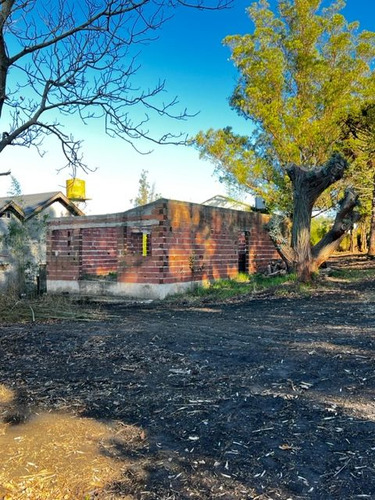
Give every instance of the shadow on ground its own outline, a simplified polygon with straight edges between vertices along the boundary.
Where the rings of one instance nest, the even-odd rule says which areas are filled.
[[[61,419],[67,418],[72,426],[67,434],[79,434],[83,443],[90,444],[90,460],[103,460],[103,470],[110,469],[112,473],[98,472],[97,483],[90,477],[79,491],[88,498],[185,499],[277,499],[316,499],[373,498],[375,494],[375,449],[374,348],[375,286],[369,281],[351,287],[302,298],[267,298],[217,306],[195,307],[164,305],[123,306],[119,304],[102,306],[116,311],[116,319],[89,323],[69,321],[48,324],[2,326],[0,332],[3,434],[0,438],[0,447],[35,426],[35,413],[53,413],[64,429]],[[56,427],[44,444],[55,442],[57,456],[66,453],[59,447],[59,439]],[[17,445],[8,451],[8,463],[14,461],[21,448]],[[53,427],[51,419],[43,417],[45,424]],[[54,473],[64,480],[62,469]],[[38,468],[48,470],[47,466],[36,464]]]

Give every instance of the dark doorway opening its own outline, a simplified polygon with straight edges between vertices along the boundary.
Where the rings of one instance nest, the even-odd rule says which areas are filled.
[[[248,274],[249,272],[249,231],[242,231],[239,233],[238,244],[238,273],[244,273]]]

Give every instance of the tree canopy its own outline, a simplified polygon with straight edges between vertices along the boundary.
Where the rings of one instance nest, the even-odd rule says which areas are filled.
[[[365,103],[374,102],[375,78],[373,67],[375,59],[375,32],[359,31],[359,23],[348,23],[341,11],[345,4],[344,0],[336,0],[324,9],[322,0],[279,0],[275,13],[266,0],[258,0],[247,11],[255,27],[251,34],[229,36],[223,41],[231,50],[231,58],[239,73],[238,81],[230,101],[231,107],[249,122],[249,136],[237,135],[231,128],[201,132],[194,141],[202,156],[214,162],[220,175],[230,182],[238,182],[263,197],[270,208],[276,208],[292,215],[293,223],[291,254],[294,261],[311,262],[311,249],[308,250],[311,212],[322,194],[344,175],[349,164],[344,158],[350,142],[352,147],[354,138],[343,134],[343,128],[349,115],[358,115]]]
[[[342,127],[348,115],[358,113],[363,102],[374,99],[375,79],[371,68],[375,54],[375,33],[358,30],[358,23],[348,23],[340,12],[345,4],[343,0],[335,1],[328,8],[322,9],[320,0],[279,0],[278,5],[278,15],[271,10],[267,1],[262,0],[249,7],[248,12],[254,24],[253,34],[228,36],[223,42],[231,49],[232,59],[239,72],[239,80],[230,101],[231,106],[242,116],[249,121],[249,136],[239,136],[230,129],[217,131],[211,130],[198,136],[197,142],[203,156],[214,160],[223,173],[234,176],[239,182],[262,194],[272,203],[276,203],[289,181],[285,178],[286,168],[292,164],[312,168],[323,165],[330,157],[333,152],[343,150]]]

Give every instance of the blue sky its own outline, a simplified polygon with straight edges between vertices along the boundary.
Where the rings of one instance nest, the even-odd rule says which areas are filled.
[[[250,125],[229,108],[228,101],[236,81],[236,72],[229,60],[229,50],[221,44],[226,35],[250,32],[251,24],[245,11],[252,1],[234,0],[233,8],[221,11],[201,11],[179,8],[172,19],[165,24],[159,33],[159,38],[143,48],[138,60],[141,65],[137,79],[147,87],[151,87],[160,80],[165,80],[168,93],[162,95],[165,102],[178,96],[179,102],[175,111],[187,109],[191,114],[200,113],[184,122],[158,118],[150,122],[150,130],[155,136],[167,131],[187,133],[193,135],[198,131],[230,125],[239,132],[246,133]],[[83,138],[86,159],[91,168],[96,170],[88,175],[79,172],[77,176],[86,180],[86,195],[92,199],[87,205],[87,213],[117,212],[130,208],[130,201],[137,193],[139,177],[142,169],[148,170],[150,181],[155,182],[157,192],[168,198],[199,202],[226,191],[213,174],[213,167],[210,163],[199,160],[198,154],[194,149],[181,146],[167,146],[153,147],[154,151],[147,155],[139,155],[126,142],[111,139],[104,134],[103,124],[97,121],[84,126],[77,122],[69,123],[69,129],[75,136]],[[11,168],[13,175],[19,180],[24,194],[64,189],[66,180],[69,176],[69,171],[56,172],[63,162],[59,145],[48,141],[45,145],[46,155],[42,158],[33,150],[9,148],[2,154],[1,169]],[[349,21],[359,20],[363,29],[375,30],[375,0],[348,0],[344,13]],[[9,179],[1,177],[0,196],[4,196],[9,188]],[[138,146],[145,151],[151,146],[143,143]]]

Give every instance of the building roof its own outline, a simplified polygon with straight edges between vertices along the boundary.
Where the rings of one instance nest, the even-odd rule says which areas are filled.
[[[0,197],[0,215],[8,211],[12,212],[17,217],[21,220],[28,220],[47,208],[54,203],[58,202],[66,208],[72,215],[79,216],[84,215],[84,212],[80,209],[60,191],[55,191],[53,192],[14,196]]]

